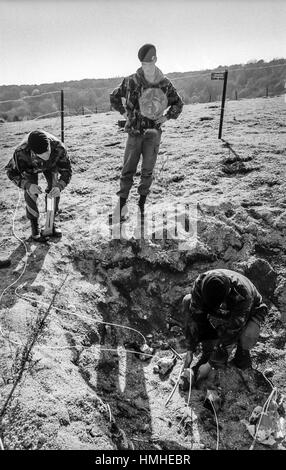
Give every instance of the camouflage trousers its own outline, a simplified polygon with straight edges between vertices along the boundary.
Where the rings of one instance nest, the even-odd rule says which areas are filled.
[[[120,189],[117,193],[118,196],[127,199],[133,183],[133,179],[136,173],[141,154],[142,156],[142,162],[140,184],[139,182],[138,191],[139,195],[146,196],[149,194],[153,178],[153,172],[156,162],[160,144],[162,131],[154,129],[149,129],[142,135],[134,136],[128,135],[124,157],[123,166],[120,179]]]
[[[26,214],[28,219],[33,220],[39,218],[39,213],[38,209],[37,204],[38,195],[31,194],[28,189],[24,191],[24,197],[26,204]],[[50,171],[44,171],[43,173],[47,182],[47,186],[45,191],[46,193],[45,198],[47,202],[47,195],[51,190],[54,184],[57,180],[57,173]],[[38,184],[38,174],[32,174],[25,178],[31,183],[34,184]],[[59,204],[60,197],[55,198],[55,213],[57,213]]]

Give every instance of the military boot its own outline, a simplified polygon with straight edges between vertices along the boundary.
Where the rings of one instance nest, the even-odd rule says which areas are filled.
[[[144,195],[140,195],[140,197],[138,203],[139,208],[141,213],[144,213],[146,200],[146,196]]]
[[[62,236],[62,232],[58,225],[55,223],[54,222],[53,227],[52,237],[61,238]]]
[[[249,350],[245,350],[239,345],[238,344],[235,355],[232,361],[233,364],[240,369],[245,370],[243,369],[252,368],[252,362]]]
[[[126,203],[128,199],[120,197],[113,212],[108,215],[109,220],[109,224],[111,225],[125,222],[128,218],[128,208]]]
[[[137,223],[134,231],[134,235],[136,239],[144,239],[145,227],[145,221],[144,204],[140,206],[140,204],[138,204]]]
[[[42,234],[40,229],[39,226],[38,219],[30,219],[31,229],[31,238],[35,241],[40,243],[44,243],[47,241],[47,237]]]

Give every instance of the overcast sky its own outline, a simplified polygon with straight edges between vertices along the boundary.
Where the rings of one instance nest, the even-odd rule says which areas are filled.
[[[153,43],[157,46],[158,65],[164,73],[198,70],[237,63],[245,63],[252,59],[261,59],[268,60],[279,57],[286,57],[286,0],[107,0],[0,0],[0,84],[36,84],[87,78],[103,78],[132,74],[140,65],[137,57],[138,47],[147,42]]]

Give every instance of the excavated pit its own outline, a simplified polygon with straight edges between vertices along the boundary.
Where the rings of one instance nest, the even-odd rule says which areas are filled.
[[[281,316],[272,303],[277,280],[277,274],[266,259],[252,257],[251,262],[240,263],[240,271],[249,276],[261,291],[270,308],[269,314],[259,342],[252,353],[256,370],[243,372],[230,365],[225,370],[219,370],[192,392],[190,410],[186,409],[187,393],[177,391],[169,404],[164,406],[178,376],[182,362],[178,360],[170,373],[163,377],[154,373],[154,367],[160,358],[173,356],[172,348],[181,354],[186,350],[183,332],[184,320],[181,307],[182,298],[188,293],[195,278],[204,270],[220,267],[234,267],[231,262],[225,263],[216,256],[197,248],[193,253],[176,251],[176,242],[159,242],[150,249],[150,243],[129,240],[124,242],[114,241],[101,246],[101,251],[77,246],[73,254],[75,266],[90,283],[99,283],[107,287],[104,300],[97,303],[102,320],[134,328],[146,336],[148,345],[155,350],[153,358],[146,361],[140,360],[140,356],[124,352],[124,347],[130,349],[142,344],[142,338],[135,332],[111,326],[99,327],[95,336],[92,331],[89,345],[101,343],[101,357],[95,357],[93,351],[85,351],[77,358],[77,364],[85,380],[103,400],[108,400],[117,424],[124,431],[127,442],[122,447],[141,449],[193,449],[214,448],[217,434],[213,412],[203,407],[207,389],[219,390],[223,405],[219,413],[220,449],[248,449],[252,439],[240,420],[248,419],[253,409],[259,404],[263,405],[271,390],[271,386],[259,371],[264,369],[264,364],[270,358],[283,361],[286,335],[281,322]],[[122,346],[121,353],[103,350]],[[260,444],[256,444],[258,448],[266,448]],[[243,242],[238,248],[243,249]],[[123,444],[116,442],[119,447]]]
[[[219,449],[249,449],[252,439],[241,420],[248,420],[254,408],[263,405],[271,390],[270,384],[260,373],[265,370],[280,392],[285,393],[285,344],[286,338],[284,322],[286,282],[281,259],[284,255],[282,235],[275,234],[274,244],[281,236],[280,247],[263,257],[256,244],[271,246],[272,234],[265,231],[254,237],[234,220],[242,216],[245,209],[234,210],[228,203],[220,207],[203,207],[198,222],[198,242],[190,251],[180,251],[176,240],[97,240],[78,238],[72,243],[61,243],[60,250],[54,245],[54,255],[60,252],[57,265],[60,274],[69,267],[69,278],[58,294],[56,306],[65,310],[51,312],[26,367],[26,371],[15,395],[6,410],[2,423],[2,438],[8,449],[183,449],[215,449],[217,445],[217,425],[212,411],[203,405],[208,389],[219,391],[222,401],[222,408],[218,413],[219,437]],[[181,355],[185,350],[183,330],[182,299],[190,291],[193,281],[203,271],[217,267],[235,269],[247,275],[262,293],[269,308],[269,313],[258,342],[252,352],[255,370],[243,372],[230,365],[226,368],[218,371],[192,391],[189,409],[187,405],[188,394],[177,389],[166,405],[180,372],[182,361],[177,359],[171,371],[163,377],[154,372],[154,368],[162,358],[172,359],[174,349]],[[35,321],[41,314],[37,302],[51,295],[41,288],[41,278],[37,278],[37,286],[23,285],[22,293],[33,293],[35,299],[33,305],[21,301],[18,307],[31,315],[31,321],[26,326],[26,345],[33,336]],[[136,352],[144,342],[143,335],[155,353],[145,361]],[[7,379],[0,389],[5,399],[12,387]],[[11,360],[8,346],[5,352],[6,368]],[[274,448],[283,448],[284,442],[281,438]],[[256,449],[269,448],[256,442]],[[7,308],[13,300],[12,295],[7,301]],[[13,322],[13,315],[7,318],[7,322]]]

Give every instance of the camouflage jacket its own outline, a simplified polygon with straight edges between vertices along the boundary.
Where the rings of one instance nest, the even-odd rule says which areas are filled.
[[[189,303],[187,307],[185,328],[186,340],[189,349],[195,351],[200,337],[203,337],[204,327],[209,323],[216,329],[221,346],[226,346],[232,344],[236,341],[246,324],[250,319],[260,324],[264,321],[267,310],[267,306],[263,303],[262,298],[256,288],[250,280],[241,274],[227,269],[218,269],[205,272],[196,279],[192,289]],[[230,291],[226,299],[227,310],[219,309],[215,311],[210,311],[205,302],[202,293],[203,284],[206,278],[213,274],[221,273],[229,277],[230,283]]]
[[[15,150],[13,156],[5,168],[9,179],[20,188],[24,189],[28,188],[30,181],[30,175],[47,171],[58,172],[60,176],[58,183],[61,189],[63,189],[70,182],[72,174],[71,164],[65,146],[61,141],[51,134],[44,132],[47,134],[51,147],[51,153],[49,159],[45,161],[37,156],[31,149],[28,143],[28,134],[21,143]]]
[[[142,111],[140,108],[140,100],[142,96],[147,90],[154,89],[159,89],[165,97],[166,110],[168,108],[166,115],[167,119],[177,119],[181,112],[184,104],[171,82],[168,78],[164,76],[162,72],[156,67],[155,81],[151,84],[146,80],[142,68],[139,68],[136,73],[128,77],[124,78],[120,86],[113,91],[110,96],[110,101],[113,108],[123,114],[127,111],[127,119],[125,131],[132,135],[136,135],[143,134],[146,129],[154,128],[159,129],[161,125],[155,123],[155,120],[142,115]],[[122,102],[122,98],[125,98],[125,108]],[[151,102],[151,107],[154,105]]]

